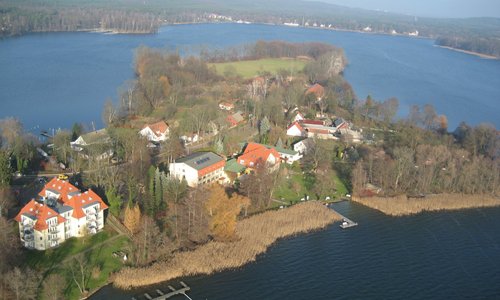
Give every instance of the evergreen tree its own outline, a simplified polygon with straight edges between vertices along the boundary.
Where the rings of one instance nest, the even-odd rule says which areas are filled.
[[[11,177],[11,172],[12,172],[10,164],[10,159],[6,152],[0,150],[0,187],[4,187],[10,185]]]

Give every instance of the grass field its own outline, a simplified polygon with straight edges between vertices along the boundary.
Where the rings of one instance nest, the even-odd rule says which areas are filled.
[[[71,238],[56,248],[43,251],[30,250],[26,254],[24,264],[30,267],[39,270],[45,277],[54,273],[61,274],[66,278],[64,292],[65,299],[79,299],[81,296],[77,286],[73,280],[70,269],[70,265],[75,263],[73,258],[78,255],[82,255],[85,262],[85,272],[88,277],[86,281],[86,287],[89,291],[93,291],[108,282],[109,275],[114,272],[118,271],[123,265],[121,258],[114,257],[113,252],[126,249],[129,242],[128,237],[117,235],[114,231],[107,229],[95,235],[84,238]]]
[[[307,62],[306,60],[287,58],[273,58],[267,59],[241,61],[209,64],[214,67],[219,75],[230,76],[238,75],[244,78],[251,78],[257,76],[263,72],[268,72],[272,74],[276,73],[278,70],[283,69],[295,73],[302,71]]]

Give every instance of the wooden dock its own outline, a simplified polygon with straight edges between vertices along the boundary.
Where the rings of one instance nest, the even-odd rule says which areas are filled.
[[[152,296],[148,293],[144,293],[143,295],[145,299],[152,300],[165,300],[177,295],[184,295],[187,299],[192,300],[186,293],[186,292],[190,290],[190,288],[187,284],[182,281],[180,281],[182,288],[178,289],[175,288],[169,285],[168,287],[170,291],[170,292],[166,293],[159,289],[154,290],[156,291],[157,296]],[[132,300],[137,300],[137,298],[133,297],[132,296]]]
[[[342,224],[341,222],[340,226],[342,229],[346,229],[352,227],[354,227],[358,225],[359,224],[343,216],[342,217]]]

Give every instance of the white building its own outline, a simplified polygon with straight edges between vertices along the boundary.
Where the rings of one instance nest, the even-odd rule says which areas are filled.
[[[159,122],[153,124],[149,124],[145,125],[141,131],[139,131],[139,134],[148,139],[148,141],[153,142],[160,142],[164,141],[168,138],[170,130],[168,125],[167,123],[163,121],[159,121]]]
[[[169,165],[170,175],[180,180],[185,179],[190,187],[195,187],[201,184],[208,184],[216,182],[226,181],[224,170],[225,162],[223,158],[212,152],[197,152],[177,160]]]
[[[87,234],[94,234],[103,229],[104,225],[104,220],[103,211],[108,208],[101,198],[91,190],[82,192],[67,181],[54,178],[49,182],[39,194],[39,198],[33,199],[23,207],[15,219],[19,224],[19,229],[20,237],[24,247],[31,249],[44,250],[57,246],[62,243],[67,239],[73,237],[80,237]]]

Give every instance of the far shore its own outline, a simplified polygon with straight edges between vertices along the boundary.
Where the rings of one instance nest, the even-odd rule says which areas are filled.
[[[402,195],[394,197],[359,197],[353,196],[352,200],[368,207],[378,210],[387,215],[394,216],[402,216],[416,214],[425,211],[457,210],[471,208],[491,207],[500,206],[500,199],[498,198],[487,195],[474,195],[452,194],[437,194],[433,195],[429,195],[423,198],[408,198],[406,195]]]
[[[341,216],[318,201],[310,201],[287,208],[274,211],[268,211],[248,218],[238,222],[236,232],[239,240],[232,242],[220,242],[212,241],[192,251],[176,253],[171,260],[158,262],[150,266],[141,268],[124,268],[114,276],[114,286],[123,289],[135,288],[155,284],[182,277],[200,274],[210,274],[224,270],[237,268],[256,260],[257,256],[267,251],[268,247],[279,239],[324,228],[335,221],[340,221]]]
[[[436,45],[434,46],[446,49],[463,53],[480,57],[485,59],[489,59],[498,60],[499,58],[495,56],[484,54],[477,52],[465,50],[460,49],[447,46]]]

